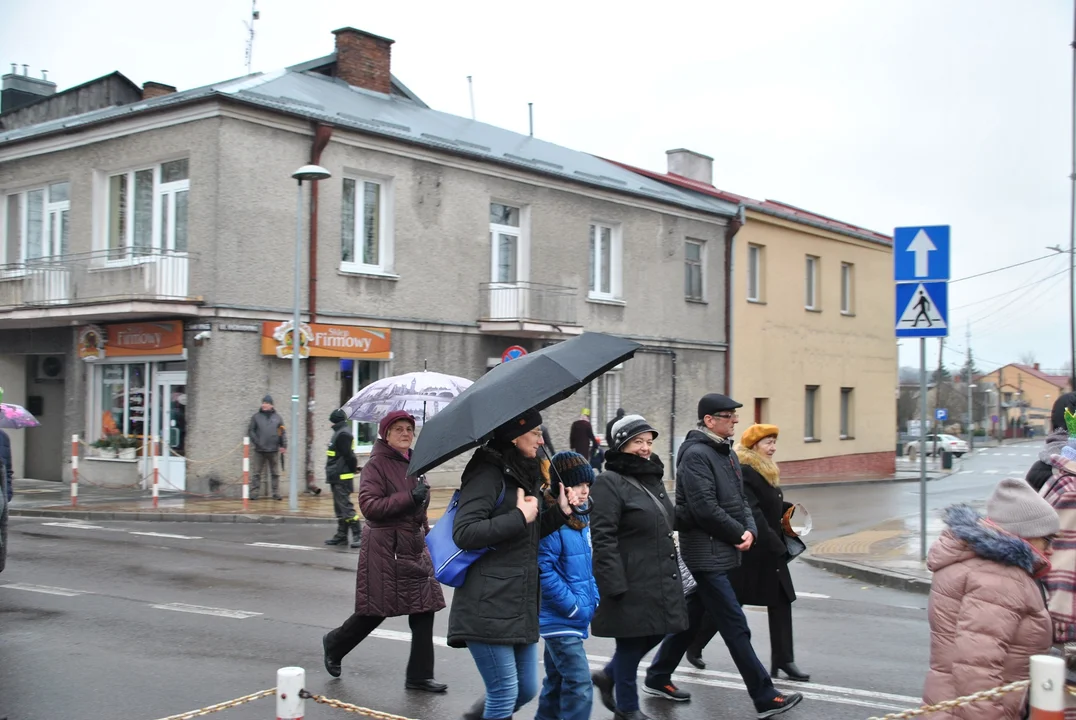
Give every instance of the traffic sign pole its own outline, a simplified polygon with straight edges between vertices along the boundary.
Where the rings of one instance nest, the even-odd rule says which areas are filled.
[[[926,562],[927,546],[927,505],[925,435],[923,431],[926,427],[927,407],[926,343],[925,338],[920,338],[920,391],[921,417],[919,450],[920,460],[920,557],[922,562]]]

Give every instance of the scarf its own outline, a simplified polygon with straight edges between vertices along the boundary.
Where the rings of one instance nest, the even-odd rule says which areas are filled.
[[[486,445],[486,449],[499,458],[519,479],[524,486],[525,492],[529,489],[532,493],[541,487],[543,476],[542,467],[537,457],[529,458],[523,455],[513,443],[493,441]]]
[[[664,472],[664,467],[659,455],[651,455],[649,459],[637,455],[611,450],[605,454],[605,466],[612,471],[638,479],[651,478],[656,482],[661,482]]]
[[[738,444],[734,448],[741,463],[754,469],[773,487],[779,487],[780,483],[779,470],[776,464],[771,457],[764,455],[753,448],[748,448]]]

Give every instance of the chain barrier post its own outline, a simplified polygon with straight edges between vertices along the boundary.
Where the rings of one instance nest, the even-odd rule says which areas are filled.
[[[305,701],[301,694],[303,688],[305,684],[305,670],[300,667],[281,667],[277,673],[276,698],[276,714],[277,720],[302,720],[305,713]]]
[[[71,503],[72,507],[77,506],[79,465],[79,436],[73,433],[71,441],[71,458],[72,468],[71,493]]]
[[[244,436],[243,441],[242,478],[242,498],[244,511],[249,510],[249,491],[250,449],[249,445],[250,441],[249,437]]]
[[[1063,720],[1065,703],[1065,661],[1061,658],[1043,655],[1037,655],[1030,658],[1030,711],[1029,720]]]
[[[153,459],[152,464],[153,479],[152,488],[152,504],[154,509],[158,509],[159,497],[159,454],[160,450],[159,439],[157,435],[152,435],[152,455]]]

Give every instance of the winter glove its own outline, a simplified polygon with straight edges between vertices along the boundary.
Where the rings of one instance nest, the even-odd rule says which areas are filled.
[[[422,506],[428,497],[429,493],[429,486],[420,481],[420,483],[411,491],[411,495],[416,506]]]

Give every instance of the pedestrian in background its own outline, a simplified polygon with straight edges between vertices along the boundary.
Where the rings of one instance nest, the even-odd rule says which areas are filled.
[[[485,698],[476,702],[464,717],[470,720],[504,720],[533,698],[538,692],[539,586],[538,554],[539,540],[560,528],[571,515],[569,500],[573,488],[563,488],[557,497],[557,506],[540,510],[538,500],[544,482],[537,456],[543,443],[540,412],[531,409],[496,428],[489,443],[477,449],[464,470],[452,538],[461,550],[495,549],[480,556],[468,569],[463,585],[455,590],[449,617],[448,646],[456,648],[467,647],[487,689]]]
[[[370,458],[360,476],[359,507],[367,520],[358,562],[354,614],[341,626],[323,637],[324,661],[327,672],[335,678],[341,675],[341,660],[388,617],[407,615],[412,636],[410,654],[405,677],[405,688],[436,693],[444,692],[448,686],[434,680],[434,655],[433,634],[434,614],[446,606],[440,585],[434,578],[432,562],[424,539],[429,530],[428,520],[429,488],[424,479],[407,476],[407,470],[414,438],[415,418],[405,411],[394,411],[383,418],[379,425],[380,438],[375,441]]]
[[[260,410],[253,415],[249,424],[247,434],[253,449],[250,496],[251,501],[259,499],[261,491],[261,481],[263,473],[268,473],[271,478],[271,492],[273,500],[281,500],[279,485],[280,470],[278,464],[287,447],[287,435],[283,419],[275,410],[272,397],[268,394],[263,397]]]
[[[334,546],[348,543],[349,531],[352,537],[351,548],[360,548],[362,527],[361,520],[352,503],[351,496],[354,492],[354,479],[358,469],[358,460],[355,454],[355,441],[345,414],[341,409],[335,409],[328,418],[332,424],[333,434],[328,444],[326,468],[326,481],[331,490],[334,512],[337,519],[337,531],[333,537],[325,541],[326,545]]]
[[[729,580],[741,605],[766,606],[768,615],[771,652],[771,677],[777,678],[782,671],[791,681],[808,682],[811,676],[799,670],[794,660],[792,605],[796,596],[788,565],[790,558],[784,539],[783,516],[792,505],[784,501],[778,466],[772,459],[776,451],[779,429],[776,425],[755,424],[745,430],[738,445],[734,449],[740,462],[746,495],[758,530],[757,540],[743,556],[741,566],[729,571]]]
[[[931,634],[930,668],[925,681],[923,702],[933,704],[1029,678],[1029,657],[1049,651],[1053,637],[1052,623],[1038,578],[1048,569],[1051,539],[1060,529],[1058,514],[1026,482],[1011,478],[1000,481],[987,503],[985,519],[967,505],[951,506],[945,513],[946,528],[930,550],[927,564],[933,575],[928,611]],[[969,706],[931,714],[932,718],[960,720],[1015,720],[1023,716],[1027,693],[1015,692]]]
[[[593,673],[592,680],[599,690],[603,704],[620,720],[649,720],[640,708],[637,689],[638,666],[643,657],[667,636],[687,629],[688,623],[683,587],[674,539],[674,506],[663,484],[664,467],[659,457],[651,452],[658,433],[641,415],[627,415],[614,424],[605,469],[594,482],[591,522],[594,573],[601,599],[592,624],[593,635],[615,638],[616,651],[603,671]],[[644,687],[644,691],[682,701],[690,699],[690,694],[678,690],[670,682],[668,687]]]
[[[1049,456],[1060,452],[1060,448],[1068,442],[1069,434],[1065,420],[1065,411],[1076,412],[1076,392],[1068,392],[1059,396],[1053,405],[1050,420],[1050,431],[1046,434],[1045,441],[1046,448],[1043,453],[1045,460],[1041,458],[1035,462],[1026,474],[1026,480],[1036,491],[1040,491],[1044,484],[1053,476],[1053,467],[1049,462]]]
[[[800,693],[779,694],[752,646],[750,628],[728,576],[729,572],[741,564],[741,555],[754,544],[758,531],[744,488],[740,464],[731,443],[741,404],[722,394],[703,395],[698,404],[699,427],[688,433],[678,453],[676,501],[678,518],[684,517],[685,527],[678,533],[684,562],[697,582],[699,596],[718,629],[755,705],[758,718],[768,718],[787,711],[803,700]]]
[[[590,720],[592,705],[592,688],[588,661],[583,643],[598,602],[598,590],[593,575],[590,531],[586,515],[573,515],[566,524],[540,541],[538,561],[540,574],[541,599],[538,628],[545,644],[544,661],[546,672],[535,720]],[[566,450],[551,457],[552,470],[564,487],[574,488],[576,505],[583,509],[587,506],[594,473],[584,457]],[[554,507],[556,502],[545,488],[546,506]]]
[[[585,408],[581,412],[580,418],[573,422],[570,428],[569,439],[569,448],[575,452],[590,460],[595,449],[599,447],[590,420],[590,410]]]
[[[13,494],[13,462],[11,445],[9,437],[4,430],[0,430],[0,473],[3,473],[7,501],[11,501]]]

